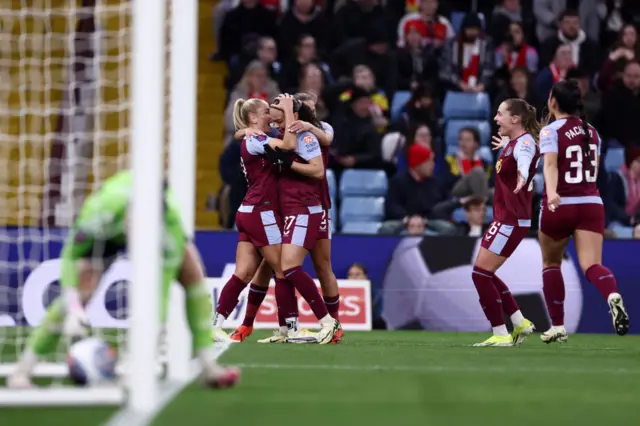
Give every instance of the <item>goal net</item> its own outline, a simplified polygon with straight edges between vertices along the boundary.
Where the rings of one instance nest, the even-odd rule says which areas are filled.
[[[132,35],[132,2],[124,0],[12,0],[0,2],[0,141],[0,253],[0,389],[5,386],[4,380],[23,350],[32,330],[43,318],[47,307],[59,293],[60,253],[68,228],[78,214],[85,196],[99,187],[104,180],[116,172],[129,167],[131,55]],[[93,334],[101,336],[121,353],[126,345],[128,263],[118,259],[103,276],[87,309]],[[71,392],[65,379],[67,372],[65,361],[68,344],[62,338],[56,351],[36,368],[35,375],[41,391],[63,388]],[[103,393],[99,399],[84,390],[52,399],[52,404],[117,403],[123,399],[123,392]],[[169,72],[165,71],[165,110],[169,104]],[[171,11],[167,6],[165,33],[170,36]],[[167,38],[165,56],[169,58],[169,42]],[[168,123],[163,130],[168,135]]]

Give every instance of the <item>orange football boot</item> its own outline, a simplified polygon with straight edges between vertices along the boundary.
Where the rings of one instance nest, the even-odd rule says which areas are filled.
[[[341,326],[339,326],[339,329],[335,332],[330,344],[336,344],[340,343],[343,337],[344,333],[344,332]]]
[[[242,342],[248,337],[252,334],[253,328],[252,326],[246,326],[242,325],[232,333],[230,337],[230,340],[234,342]]]

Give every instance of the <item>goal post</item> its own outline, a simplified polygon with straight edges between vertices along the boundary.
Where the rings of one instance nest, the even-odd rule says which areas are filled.
[[[159,303],[163,154],[169,154],[168,176],[179,204],[187,233],[193,235],[195,224],[195,176],[197,45],[197,0],[37,0],[0,6],[0,102],[0,123],[6,131],[0,137],[0,225],[6,228],[0,235],[0,405],[126,405],[136,412],[147,413],[155,409],[168,385],[191,380],[199,369],[192,359],[191,340],[184,315],[184,293],[177,285],[173,285],[167,325],[166,380],[159,380],[157,366],[159,325]],[[37,365],[33,377],[48,379],[34,390],[8,390],[4,382],[25,346],[27,337],[59,290],[55,284],[59,254],[67,229],[86,196],[114,172],[131,166],[133,170],[132,234],[129,249],[131,264],[122,278],[114,265],[101,281],[99,290],[87,309],[94,332],[115,346],[125,363],[117,365],[122,378],[117,384],[79,389],[66,384],[66,346],[62,342],[51,358]],[[130,279],[134,285],[122,284]]]

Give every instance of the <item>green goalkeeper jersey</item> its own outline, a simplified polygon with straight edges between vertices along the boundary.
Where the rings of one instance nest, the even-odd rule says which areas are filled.
[[[103,262],[108,265],[127,245],[127,211],[132,191],[133,180],[131,172],[125,171],[118,173],[105,181],[102,187],[87,198],[84,203],[81,212],[69,234],[62,251],[62,262],[61,285],[65,287],[77,287],[79,279],[77,265],[78,259],[89,259]],[[163,254],[163,271],[177,271],[182,263],[187,239],[176,202],[171,192],[168,188],[164,193]]]

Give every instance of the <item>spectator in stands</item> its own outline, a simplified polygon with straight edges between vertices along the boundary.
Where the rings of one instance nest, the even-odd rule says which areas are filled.
[[[361,39],[351,40],[345,43],[332,53],[330,61],[331,69],[335,78],[339,80],[352,77],[353,69],[358,65],[366,65],[373,71],[377,85],[386,95],[391,100],[397,86],[397,62],[395,53],[390,51],[389,46],[384,28],[371,28],[367,33],[365,39]]]
[[[279,25],[279,43],[282,59],[286,61],[295,55],[300,55],[300,42],[296,47],[297,53],[292,48],[292,41],[296,40],[300,41],[305,36],[310,36],[314,43],[313,49],[320,51],[320,56],[325,52],[328,32],[327,28],[329,24],[320,7],[316,4],[314,0],[293,0],[292,6],[284,15]]]
[[[264,36],[276,37],[276,15],[261,5],[258,0],[241,0],[239,5],[228,12],[225,16],[220,31],[219,46],[219,51],[221,58],[228,62],[241,50],[243,42],[245,36],[252,33]]]
[[[456,35],[453,27],[447,18],[438,13],[439,2],[436,0],[421,0],[419,3],[419,11],[410,11],[399,21],[397,32],[397,46],[402,47],[407,45],[409,41],[407,38],[408,34],[413,30],[419,34],[423,45],[427,46],[430,53],[436,55],[443,46],[447,40],[452,38]]]
[[[547,99],[554,84],[565,79],[567,73],[574,65],[572,58],[571,47],[567,44],[556,45],[556,52],[553,61],[546,67],[541,70],[536,77],[534,83],[537,93],[542,99]]]
[[[422,81],[432,81],[437,75],[437,56],[433,55],[422,39],[418,30],[409,25],[406,36],[406,42],[403,47],[398,49],[397,55],[398,65],[398,90],[410,90],[416,86]]]
[[[306,34],[300,37],[297,42],[294,50],[294,54],[284,65],[280,76],[279,85],[282,90],[289,93],[296,91],[300,83],[302,69],[306,64],[315,63],[322,72],[322,76],[325,84],[333,83],[330,69],[328,65],[318,59],[316,48],[316,42],[313,36]]]
[[[348,103],[351,97],[352,87],[355,86],[369,93],[372,101],[371,111],[371,116],[374,124],[380,133],[384,132],[389,123],[387,118],[389,114],[389,101],[384,92],[376,87],[376,83],[375,76],[369,67],[365,65],[357,65],[353,70],[352,81],[346,89],[340,93],[339,99],[341,103]]]
[[[486,210],[486,204],[484,199],[476,197],[467,197],[461,201],[467,221],[462,223],[458,223],[455,225],[460,236],[480,237],[483,235],[487,227],[485,222]]]
[[[409,168],[406,172],[397,174],[390,180],[386,202],[386,220],[404,220],[410,216],[419,215],[428,218],[436,204],[445,199],[445,195],[439,182],[433,173],[435,162],[435,157],[432,150],[419,144],[414,144],[408,148],[408,162]]]
[[[347,280],[368,280],[368,273],[366,268],[363,264],[359,263],[353,263],[349,268],[347,274]]]
[[[235,86],[228,103],[225,112],[225,143],[228,143],[235,130],[233,123],[233,107],[236,100],[240,98],[247,99],[254,98],[258,98],[269,101],[275,98],[279,93],[279,89],[276,83],[268,76],[268,72],[263,63],[258,60],[253,60],[247,67],[240,82]]]
[[[630,147],[625,152],[625,162],[618,172],[610,174],[610,183],[613,205],[609,206],[610,210],[611,220],[626,225],[635,225],[640,223],[640,147]]]
[[[371,113],[372,104],[370,93],[354,85],[351,91],[351,95],[348,102],[349,106],[344,115],[334,121],[335,139],[332,145],[332,156],[330,160],[330,166],[338,176],[346,168],[383,168],[381,156],[381,138],[372,120]]]
[[[636,145],[640,146],[640,136],[637,125],[640,108],[640,63],[633,61],[627,64],[625,68],[622,81],[616,82],[612,88],[605,93],[602,104],[601,128],[600,130],[601,134],[604,139],[615,139],[626,147]]]
[[[603,2],[606,9],[603,19],[603,23],[601,31],[600,40],[602,46],[611,46],[618,38],[620,33],[627,24],[638,26],[640,23],[640,3],[635,0],[608,0]]]
[[[507,33],[501,45],[495,50],[495,61],[496,71],[503,69],[508,72],[518,67],[525,67],[532,73],[536,72],[538,68],[538,54],[536,50],[526,42],[523,29],[522,24],[518,22],[512,22],[507,28]]]
[[[327,119],[329,115],[329,110],[327,106],[327,103],[324,97],[325,90],[324,89],[324,75],[320,67],[314,63],[310,63],[302,67],[301,72],[300,84],[297,91],[300,92],[311,92],[317,96],[316,109],[316,116],[321,120]]]
[[[508,35],[512,30],[512,25],[516,24],[520,27],[522,34],[522,39],[525,38],[524,34],[531,35],[529,25],[527,25],[527,32],[523,31],[525,27],[520,0],[500,0],[498,5],[494,7],[490,21],[488,32],[496,46],[500,45],[507,41]],[[530,19],[526,19],[527,24],[530,24]]]
[[[476,13],[469,13],[463,18],[460,35],[446,42],[440,61],[439,77],[443,85],[443,89],[456,90],[467,92],[484,92],[489,86],[493,75],[495,59],[490,40],[483,35],[481,20]]]
[[[443,184],[446,192],[458,198],[472,196],[483,199],[487,199],[489,192],[489,178],[491,173],[492,167],[486,163],[479,155],[478,151],[480,146],[480,135],[477,129],[472,127],[466,127],[460,130],[459,136],[458,147],[456,153],[446,155],[445,159],[447,166],[443,176]]]
[[[411,215],[404,220],[405,228],[403,234],[413,236],[423,236],[425,233],[428,220],[420,215]]]
[[[397,155],[396,166],[398,172],[406,171],[408,168],[408,163],[407,159],[409,147],[416,144],[429,148],[435,153],[436,149],[433,145],[433,137],[430,128],[425,124],[418,123],[411,128],[405,135],[403,144]]]
[[[618,39],[611,48],[607,58],[605,61],[598,77],[598,90],[604,92],[613,86],[614,82],[620,79],[623,73],[624,68],[628,62],[640,57],[638,54],[640,50],[640,44],[638,41],[638,34],[637,29],[632,25],[628,24],[623,26],[619,34]]]
[[[509,82],[507,86],[501,89],[501,90],[496,96],[493,101],[494,109],[492,110],[497,110],[500,104],[507,99],[513,98],[517,98],[525,100],[531,105],[535,107],[539,118],[542,118],[542,112],[545,106],[546,98],[541,98],[533,87],[533,83],[531,80],[531,75],[526,67],[517,67],[511,70]],[[493,129],[497,131],[497,126]]]
[[[571,61],[574,66],[579,66],[593,75],[599,68],[600,64],[599,51],[599,47],[597,43],[587,37],[585,31],[581,28],[578,13],[574,10],[566,10],[562,15],[560,19],[559,29],[556,35],[548,39],[542,43],[541,52],[541,61],[542,65],[548,65],[554,60],[559,45],[569,45],[571,56]]]
[[[330,33],[332,36],[331,44],[335,48],[350,40],[365,37],[370,28],[379,28],[384,35],[385,41],[388,41],[388,35],[386,29],[387,22],[384,10],[377,0],[348,0],[337,12],[333,18]]]
[[[556,35],[559,26],[562,26],[561,22],[564,12],[572,6],[577,6],[579,17],[578,25],[585,29],[587,36],[593,40],[598,40],[598,35],[601,23],[598,14],[598,0],[533,0],[533,12],[537,23],[536,30],[537,40],[542,43]],[[548,64],[547,61],[544,65]]]
[[[589,74],[584,70],[580,68],[572,68],[567,72],[566,79],[575,79],[578,83],[582,96],[584,110],[587,120],[594,125],[597,125],[596,121],[599,119],[600,107],[601,104],[599,95],[591,89],[591,80]]]
[[[247,190],[247,184],[245,176],[240,165],[241,158],[240,147],[240,141],[232,140],[225,148],[219,159],[219,170],[223,183],[223,187],[218,194],[218,202],[217,202],[221,225],[228,229],[232,228],[235,222],[235,215],[242,202]]]
[[[399,116],[392,124],[393,129],[405,134],[417,125],[423,124],[428,126],[434,136],[439,135],[439,117],[441,116],[439,104],[439,100],[433,90],[431,85],[424,83],[413,88],[411,97],[402,108]]]

